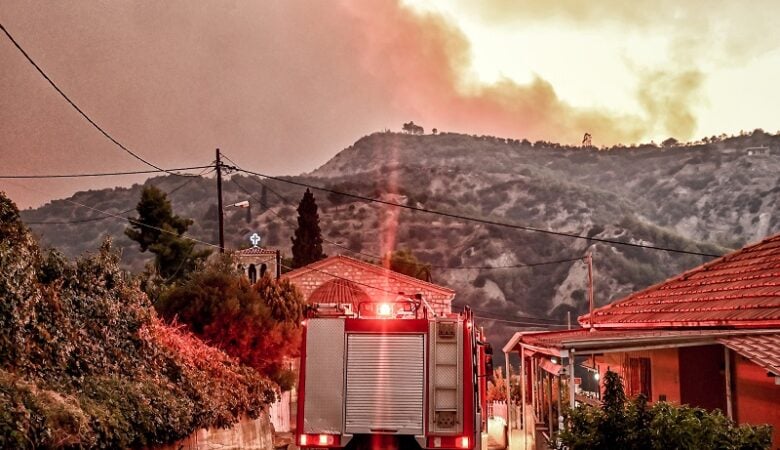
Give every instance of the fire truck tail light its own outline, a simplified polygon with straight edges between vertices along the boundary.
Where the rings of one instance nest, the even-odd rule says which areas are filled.
[[[310,435],[302,434],[299,438],[299,446],[309,446],[313,445],[322,446],[331,446],[335,445],[336,441],[336,436],[332,435],[323,434],[315,435]]]
[[[458,440],[458,447],[461,448],[468,448],[469,446],[469,438],[465,436],[464,437],[460,437]]]

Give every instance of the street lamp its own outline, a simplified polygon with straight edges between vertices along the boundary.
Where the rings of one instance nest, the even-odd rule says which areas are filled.
[[[224,215],[226,210],[230,208],[249,208],[251,203],[247,200],[242,201],[227,205],[223,207],[220,212],[222,218]],[[224,253],[224,221],[220,219],[219,224],[219,231],[220,249],[220,253]]]

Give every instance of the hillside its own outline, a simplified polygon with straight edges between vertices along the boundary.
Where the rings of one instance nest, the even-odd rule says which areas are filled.
[[[362,138],[316,170],[292,180],[425,208],[594,237],[718,254],[780,230],[780,137],[758,131],[743,136],[715,138],[693,144],[662,147],[651,145],[605,149],[563,147],[556,144],[454,134],[424,135],[378,133]],[[564,319],[568,310],[579,314],[587,310],[585,264],[577,261],[523,268],[487,269],[479,267],[516,265],[575,258],[593,250],[596,276],[596,305],[601,305],[708,260],[710,258],[634,248],[485,225],[381,205],[316,191],[324,237],[363,254],[357,257],[370,259],[391,247],[412,249],[419,258],[433,265],[434,281],[457,290],[456,304],[471,304],[484,316],[508,319],[529,315]],[[225,203],[247,199],[246,190],[255,195],[249,223],[244,210],[227,211],[225,230],[229,247],[248,246],[247,236],[257,230],[267,246],[279,246],[288,256],[297,203],[304,188],[281,182],[236,174],[225,185]],[[46,243],[73,255],[95,246],[106,233],[116,237],[117,245],[124,248],[122,259],[124,266],[139,270],[145,259],[122,233],[126,222],[112,218],[79,223],[40,225],[35,222],[63,222],[100,217],[96,212],[58,200],[22,215]],[[148,181],[169,192],[187,183],[170,195],[177,214],[193,218],[192,236],[216,243],[217,214],[213,179],[183,180],[177,177],[158,177]],[[135,207],[141,187],[135,187],[77,193],[72,200],[115,213]],[[325,245],[327,254],[351,253],[337,246]]]

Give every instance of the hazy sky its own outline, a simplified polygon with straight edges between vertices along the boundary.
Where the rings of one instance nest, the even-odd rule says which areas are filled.
[[[566,0],[412,0],[397,2],[392,0],[178,1],[153,2],[115,1],[40,2],[4,0],[0,3],[0,21],[61,88],[114,137],[152,162],[169,168],[211,163],[217,146],[246,168],[273,174],[296,174],[312,170],[363,135],[384,129],[399,130],[401,123],[411,119],[429,129],[578,143],[585,131],[592,133],[595,145],[657,140],[672,136],[685,140],[757,128],[777,132],[780,113],[780,29],[774,22],[780,13],[778,1]],[[0,175],[129,170],[145,168],[99,134],[52,89],[4,36],[0,36]],[[66,181],[0,181],[0,186],[22,207],[35,206],[77,190],[129,184],[143,177]]]

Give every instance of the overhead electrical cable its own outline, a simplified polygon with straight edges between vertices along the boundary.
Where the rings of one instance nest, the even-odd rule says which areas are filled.
[[[501,269],[524,268],[558,264],[583,260],[586,257],[576,257],[574,258],[570,258],[555,260],[530,263],[520,263],[511,265],[499,266],[491,266],[487,265],[479,266],[459,266],[455,267],[449,266],[440,266],[432,265],[431,268],[446,270],[471,270],[475,269],[482,270]]]
[[[564,259],[531,263],[521,263],[504,266],[458,266],[458,267],[434,265],[429,265],[431,268],[443,270],[471,270],[475,269],[484,270],[491,270],[521,268],[558,264],[576,261],[583,259],[582,257]],[[382,261],[386,259],[380,256],[354,250],[344,245],[323,237],[323,242],[330,245],[343,249],[353,254],[369,258],[378,261]],[[233,176],[230,180],[243,191],[257,201],[268,210],[291,226],[295,227],[297,225],[262,202],[251,192],[236,181]],[[292,203],[288,199],[256,178],[252,177],[247,178],[259,184],[275,195],[287,204]],[[223,154],[226,159],[234,164],[233,169],[239,171],[243,171],[238,164],[227,156]]]
[[[333,278],[343,280],[351,283],[395,296],[402,294],[365,283],[319,269],[307,267],[307,269],[329,276]],[[487,320],[504,321],[518,324],[522,323],[533,326],[544,327],[568,326],[557,323],[550,323],[551,319],[527,317],[524,319],[532,320],[547,321],[548,323],[541,323],[518,320],[498,319],[480,316],[480,318]],[[296,270],[283,264],[282,267],[289,270]]]
[[[500,322],[515,325],[520,325],[532,327],[547,328],[565,328],[569,325],[559,324],[540,324],[514,320],[508,319],[499,319],[486,317],[479,315],[475,314],[475,317],[484,320],[489,321]],[[574,328],[579,328],[578,326]]]
[[[484,219],[453,213],[397,203],[389,201],[341,191],[283,178],[264,174],[236,167],[235,170],[265,178],[347,197],[369,202],[382,204],[409,210],[460,220],[526,231],[603,243],[675,253],[709,257],[718,257],[722,255],[691,251],[667,247],[620,241],[603,238],[584,236],[577,234],[538,228],[524,225],[501,222],[494,220]]]
[[[268,205],[263,202],[259,199],[254,194],[244,187],[233,178],[230,181],[237,185],[240,189],[250,196],[273,214],[285,222],[290,226],[294,228],[298,225],[291,220],[283,216]],[[376,255],[350,249],[349,247],[331,240],[327,238],[323,237],[323,243],[337,247],[357,255],[381,262],[382,258]],[[267,188],[273,192],[270,188]]]
[[[134,219],[121,216],[115,213],[108,212],[97,208],[92,207],[70,199],[63,199],[62,201],[68,202],[77,206],[89,209],[98,213],[117,218],[127,220],[132,224],[141,226],[149,229],[153,229],[164,233],[173,235],[210,247],[219,248],[219,245],[200,240],[196,238],[173,231],[147,224]],[[32,190],[43,194],[43,191],[16,183],[13,183],[25,189]]]
[[[0,29],[13,44],[23,55],[27,60],[54,89],[83,117],[95,128],[108,139],[121,149],[136,159],[147,165],[156,169],[173,175],[182,176],[188,176],[164,169],[145,159],[125,146],[99,125],[88,115],[72,100],[60,88],[43,70],[32,58],[16,40],[4,26],[1,22]]]
[[[25,225],[61,225],[76,224],[100,221],[110,219],[115,219],[115,216],[104,216],[102,217],[95,217],[82,219],[78,219],[66,221],[25,221]],[[188,177],[188,179],[173,189],[167,192],[167,195],[170,195],[185,187],[190,183],[197,179],[197,177]],[[198,174],[199,178],[209,173],[214,170],[213,166],[205,166],[212,170],[205,170]],[[134,211],[137,208],[133,207],[128,209],[115,213],[121,215]]]
[[[158,173],[170,173],[173,171],[178,171],[213,168],[213,166],[197,166],[169,169],[142,170],[132,171],[108,172],[88,173],[66,174],[52,174],[30,175],[0,175],[0,179],[41,179],[64,178],[75,178],[100,177],[130,175]],[[200,174],[185,174],[192,177],[202,176]]]

